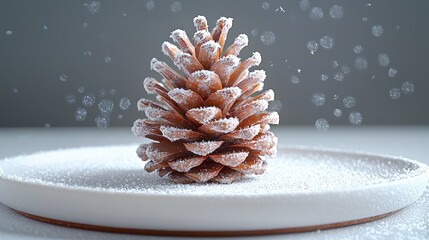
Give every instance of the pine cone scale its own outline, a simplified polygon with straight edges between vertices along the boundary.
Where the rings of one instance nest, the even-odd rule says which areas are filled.
[[[220,119],[222,116],[222,112],[219,108],[211,106],[207,107],[204,107],[191,109],[186,112],[186,117],[195,124],[202,125],[209,123],[210,121]]]
[[[184,175],[191,179],[197,182],[206,182],[218,175],[218,174],[222,169],[224,166],[221,164],[216,163],[212,161],[205,161],[204,163],[188,171],[188,172]]]
[[[180,88],[174,88],[167,93],[170,98],[177,103],[178,106],[185,111],[195,108],[203,107],[204,105],[204,101],[202,97],[198,94],[191,90],[187,90]]]
[[[224,142],[225,141],[201,141],[203,142],[198,142],[184,143],[185,148],[190,152],[191,152],[194,154],[201,156],[206,156],[211,153],[218,149]]]
[[[213,154],[209,155],[210,159],[225,166],[232,167],[236,167],[240,164],[245,161],[245,160],[249,154],[249,152],[241,151],[243,152],[231,152],[220,154]]]
[[[190,157],[177,159],[169,162],[168,165],[169,163],[170,168],[176,171],[181,172],[187,172],[191,169],[200,165],[209,157],[205,156],[192,156]]]

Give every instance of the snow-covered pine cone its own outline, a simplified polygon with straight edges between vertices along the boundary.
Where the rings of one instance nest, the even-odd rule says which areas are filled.
[[[260,65],[261,57],[257,51],[248,59],[241,61],[237,56],[242,48],[248,45],[248,37],[241,33],[225,51],[224,46],[228,32],[232,25],[232,19],[223,17],[219,19],[211,33],[209,32],[206,18],[202,15],[193,19],[196,30],[192,44],[184,30],[179,29],[172,32],[171,37],[178,47],[168,42],[162,43],[162,50],[184,74],[182,75],[165,63],[153,57],[150,67],[162,76],[162,83],[152,78],[145,78],[144,87],[149,94],[155,94],[159,103],[144,99],[139,100],[138,109],[145,112],[147,119],[136,119],[132,130],[136,136],[149,138],[156,141],[138,146],[137,154],[144,161],[148,161],[144,168],[149,172],[156,171],[162,177],[166,175],[175,183],[209,182],[230,183],[250,174],[263,174],[267,165],[264,157],[273,156],[277,148],[277,138],[269,130],[269,124],[279,124],[278,112],[267,112],[268,102],[274,100],[274,92],[270,90],[256,94],[263,89],[265,73],[262,69],[249,72],[249,68]]]

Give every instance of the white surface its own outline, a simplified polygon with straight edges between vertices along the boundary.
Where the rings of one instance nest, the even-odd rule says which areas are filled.
[[[361,127],[359,128],[331,129],[327,132],[320,132],[310,128],[283,128],[276,131],[281,144],[316,145],[318,146],[339,147],[363,151],[367,151],[393,155],[402,155],[422,161],[427,163],[426,152],[428,145],[429,127],[413,127],[369,128]],[[0,133],[0,140],[2,157],[11,156],[25,152],[29,153],[40,150],[53,149],[64,147],[92,145],[100,145],[118,143],[132,143],[137,141],[128,133],[129,129],[110,129],[106,130],[90,129],[79,130],[75,129],[3,129]],[[429,235],[428,231],[429,215],[429,197],[427,192],[414,204],[387,218],[370,223],[338,229],[310,233],[263,237],[262,238],[283,239],[287,238],[298,239],[383,239],[427,239]],[[0,239],[7,239],[141,239],[141,236],[123,235],[93,232],[66,228],[39,223],[19,216],[12,212],[4,206],[0,206]],[[147,236],[142,238],[155,238]]]
[[[226,185],[222,184],[175,184],[164,178],[160,179],[155,173],[150,174],[144,171],[142,162],[135,155],[136,145],[126,146],[111,146],[79,148],[44,152],[0,160],[0,202],[14,209],[39,216],[71,222],[110,227],[159,230],[206,231],[226,231],[265,230],[322,225],[367,218],[398,210],[407,206],[419,198],[425,189],[429,175],[429,168],[424,164],[402,158],[305,148],[279,148],[277,157],[269,160],[269,168],[264,175],[247,178],[240,182]]]

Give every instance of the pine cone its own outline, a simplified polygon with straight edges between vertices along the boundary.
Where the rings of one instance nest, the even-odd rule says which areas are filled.
[[[237,56],[243,47],[248,45],[248,37],[244,34],[240,34],[231,46],[224,51],[224,46],[228,32],[232,25],[232,18],[221,17],[210,34],[206,19],[203,15],[193,19],[197,31],[194,35],[194,46],[184,31],[179,29],[172,32],[170,36],[179,48],[168,42],[163,43],[162,50],[185,75],[181,75],[165,63],[153,58],[150,67],[162,76],[162,84],[153,78],[145,78],[144,87],[149,94],[155,94],[159,103],[145,99],[138,100],[138,111],[144,111],[148,118],[136,120],[132,129],[136,136],[148,138],[157,141],[138,146],[137,154],[144,161],[148,161],[144,169],[149,172],[156,171],[162,177],[166,175],[175,183],[209,182],[228,183],[238,180],[249,174],[263,174],[267,165],[264,157],[276,155],[277,139],[269,130],[269,124],[279,124],[278,112],[267,112],[268,102],[274,100],[274,92],[269,90],[257,95],[253,94],[262,90],[266,72],[260,69],[249,73],[249,68],[259,65],[261,57],[257,51],[249,58],[241,62]]]

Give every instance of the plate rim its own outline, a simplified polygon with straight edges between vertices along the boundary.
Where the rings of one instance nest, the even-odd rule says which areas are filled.
[[[307,151],[323,153],[350,154],[356,156],[371,157],[375,157],[414,164],[417,168],[413,171],[421,170],[416,174],[409,177],[388,182],[383,182],[370,185],[354,187],[346,189],[332,189],[328,190],[303,192],[304,191],[289,192],[255,193],[249,193],[241,195],[233,194],[194,194],[190,193],[184,194],[173,194],[146,192],[111,191],[105,188],[91,188],[71,185],[65,186],[58,185],[54,183],[44,182],[27,182],[22,179],[16,179],[7,177],[0,165],[0,185],[2,181],[14,184],[20,184],[30,186],[77,192],[95,194],[123,196],[125,197],[130,196],[150,198],[162,198],[166,197],[190,199],[201,198],[220,198],[218,200],[234,198],[249,198],[249,196],[253,198],[262,198],[267,197],[272,198],[290,196],[296,197],[303,196],[315,196],[323,194],[335,194],[341,192],[353,193],[353,192],[384,187],[391,185],[404,184],[404,182],[412,181],[417,178],[426,177],[428,183],[429,177],[429,165],[406,157],[352,150],[327,147],[310,146],[300,145],[280,145],[278,147],[279,152],[283,150]],[[114,147],[129,147],[137,144],[127,144],[125,145],[111,145],[91,146],[67,148],[61,148],[53,150],[41,151],[20,155],[0,159],[0,164],[5,161],[20,157],[26,157],[37,154],[46,153],[62,150],[71,150],[95,148]]]
[[[11,208],[10,209],[23,216],[40,222],[65,227],[87,230],[94,231],[115,233],[124,234],[147,235],[157,236],[176,237],[237,237],[274,235],[283,234],[287,234],[308,232],[320,230],[326,230],[351,226],[379,220],[392,215],[402,210],[402,208],[381,214],[364,218],[350,220],[309,226],[302,226],[282,228],[235,230],[175,230],[132,228],[113,227],[88,224],[71,222],[49,218],[28,213]]]

